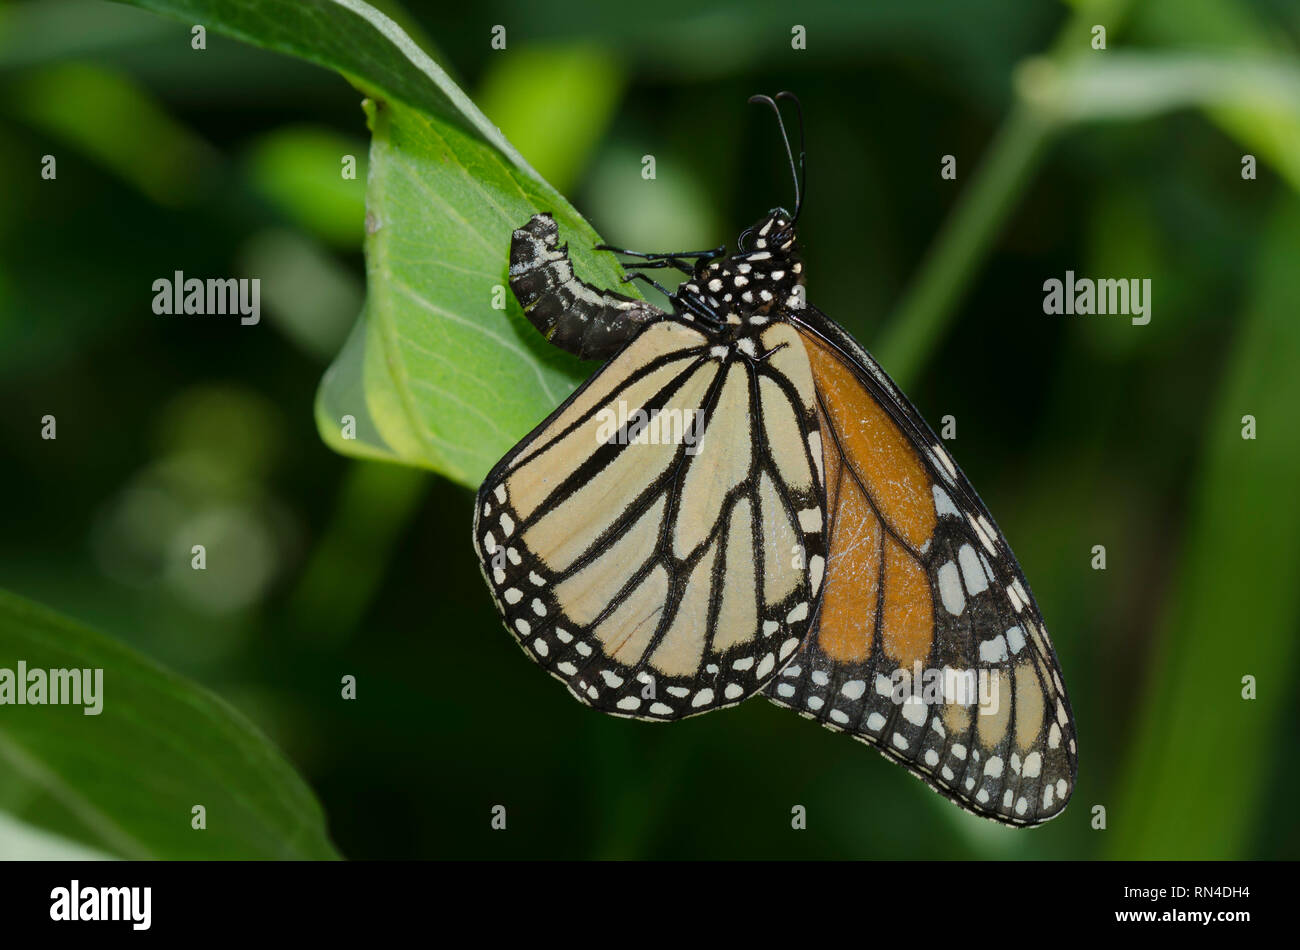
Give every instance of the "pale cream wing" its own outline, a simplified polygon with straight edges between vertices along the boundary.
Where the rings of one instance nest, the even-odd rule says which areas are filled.
[[[503,459],[488,476],[478,494],[474,539],[488,583],[508,628],[531,658],[562,680],[579,700],[605,712],[668,721],[737,703],[761,688],[791,656],[807,633],[825,568],[824,493],[812,376],[801,340],[788,324],[771,325],[743,346],[714,344],[697,330],[672,318],[650,325]]]

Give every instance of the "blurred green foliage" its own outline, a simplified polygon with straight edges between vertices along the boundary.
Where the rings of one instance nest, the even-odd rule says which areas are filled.
[[[131,653],[130,649],[11,594],[0,592],[0,656],[20,658],[26,665],[8,669],[100,671],[81,676],[70,705],[7,705],[0,735],[0,758],[7,768],[0,789],[0,808],[10,817],[0,824],[0,854],[9,858],[8,848],[27,849],[35,836],[45,837],[46,857],[64,854],[77,841],[93,853],[139,859],[328,859],[336,856],[325,832],[323,814],[309,789],[254,727],[222,701]],[[56,690],[52,672],[47,689]]]
[[[272,130],[252,143],[248,151],[246,175],[264,198],[273,206],[315,236],[339,248],[355,248],[361,237],[365,213],[364,195],[352,179],[366,180],[366,146],[360,139],[341,135],[329,129],[311,126],[288,126]],[[345,164],[351,162],[350,179],[343,176]]]
[[[0,401],[8,510],[0,540],[0,585],[46,603],[201,682],[240,708],[286,752],[324,804],[332,838],[347,857],[1296,857],[1300,830],[1288,807],[1296,781],[1297,663],[1297,363],[1296,58],[1300,11],[1283,0],[1034,3],[1003,0],[777,5],[667,2],[637,14],[603,4],[495,2],[455,15],[385,6],[438,45],[434,55],[492,120],[477,125],[453,92],[425,89],[409,58],[359,76],[345,34],[307,58],[383,88],[510,156],[491,123],[612,242],[646,249],[714,246],[790,195],[783,155],[747,96],[793,87],[807,110],[810,188],[802,229],[813,300],[877,352],[928,418],[957,415],[956,453],[1016,549],[1052,630],[1080,725],[1080,786],[1068,811],[1040,832],[1010,832],[962,814],[868,750],[763,702],[661,728],[586,711],[526,660],[499,627],[469,544],[471,493],[449,480],[382,463],[341,459],[320,443],[313,421],[315,385],[361,303],[364,175],[338,178],[340,150],[356,151],[366,131],[358,90],[334,73],[209,32],[206,51],[191,50],[189,25],[125,7],[48,0],[0,9],[0,172],[14,184],[0,208]],[[266,317],[258,327],[153,315],[150,283],[174,272],[263,276]],[[1067,270],[1153,278],[1152,324],[1042,314],[1042,282]],[[513,412],[539,420],[562,391],[527,396],[505,362],[472,400],[522,399]],[[310,29],[289,15],[255,38],[256,17],[234,32],[298,55]],[[389,156],[429,183],[448,170],[409,136]],[[196,531],[224,544],[197,588],[185,562]],[[417,274],[459,248],[449,224],[405,265]],[[437,195],[397,194],[407,233],[436,216]],[[42,849],[49,820],[0,837],[0,848]],[[491,805],[509,807],[509,832],[488,829]],[[790,49],[791,19],[808,27],[808,50]],[[939,179],[941,155],[957,155],[958,181]],[[808,831],[789,830],[794,803],[809,808]],[[1088,46],[1094,23],[1108,25],[1108,51]],[[1260,158],[1259,180],[1241,179],[1245,151]],[[39,439],[43,414],[58,416],[58,440]],[[40,179],[42,155],[58,156],[58,180]],[[1108,570],[1089,569],[1092,545],[1107,546]],[[358,699],[340,700],[339,679],[358,676]],[[1259,439],[1240,439],[1242,415],[1257,416]],[[1241,700],[1242,676],[1258,677],[1259,700]],[[343,400],[365,391],[360,377],[338,381]],[[642,155],[657,156],[657,180],[640,178]],[[508,27],[507,51],[489,46],[495,24]],[[505,246],[479,263],[504,275]],[[361,360],[365,328],[347,343]]]

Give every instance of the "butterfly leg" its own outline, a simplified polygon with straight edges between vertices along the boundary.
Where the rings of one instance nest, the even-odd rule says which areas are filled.
[[[619,248],[606,244],[596,244],[593,249],[601,251],[607,251],[648,261],[681,259],[711,260],[724,254],[726,250],[725,246],[721,246],[708,250],[661,253],[648,253]]]
[[[697,296],[690,294],[685,295],[674,294],[669,297],[679,308],[683,308],[700,317],[704,320],[718,327],[725,325],[726,321],[711,307]]]
[[[625,283],[639,278],[661,292],[674,304],[674,311],[677,315],[698,316],[704,321],[717,326],[722,326],[726,321],[702,300],[692,295],[682,295],[670,290],[640,271],[629,273],[624,279]]]
[[[676,258],[655,259],[657,260],[640,261],[636,265],[639,269],[646,270],[651,269],[674,268],[687,275],[693,274],[694,272],[690,265]]]
[[[663,253],[648,253],[619,248],[606,244],[594,245],[595,250],[609,251],[621,255],[638,258],[643,262],[637,266],[644,269],[672,267],[687,275],[693,274],[699,261],[709,261],[726,253],[725,245],[706,250]],[[697,262],[694,266],[686,262],[692,258]]]
[[[641,280],[653,287],[671,299],[674,292],[649,276],[639,271],[635,271],[627,274],[622,280],[626,283],[632,282],[634,280]]]

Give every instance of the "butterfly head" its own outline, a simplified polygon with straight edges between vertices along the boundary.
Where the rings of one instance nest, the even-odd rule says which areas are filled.
[[[686,284],[688,291],[697,288],[709,306],[726,317],[727,323],[744,323],[747,317],[768,315],[773,309],[801,309],[804,304],[803,286],[804,282],[803,263],[799,256],[792,216],[785,209],[775,208],[740,237],[738,253],[701,262],[692,280]]]
[[[740,235],[737,242],[739,254],[766,251],[774,255],[796,253],[796,237],[794,217],[781,206],[773,209]]]

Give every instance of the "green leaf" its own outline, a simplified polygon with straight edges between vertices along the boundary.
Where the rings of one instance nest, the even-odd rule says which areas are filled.
[[[0,668],[16,672],[21,660],[28,670],[102,670],[102,685],[93,704],[71,705],[0,705],[0,809],[19,819],[0,822],[0,857],[98,853],[133,859],[318,859],[338,857],[326,833],[321,806],[293,769],[252,724],[216,696],[145,659],[115,641],[15,595],[0,590]],[[206,830],[191,828],[193,806],[206,808]],[[86,714],[98,704],[99,714]]]
[[[111,856],[60,836],[25,824],[10,816],[0,812],[0,857],[7,861],[44,860],[50,861],[79,860],[109,860]]]
[[[581,275],[599,286],[617,286],[622,274],[613,255],[591,251],[600,238],[555,189],[541,178],[439,67],[390,19],[359,0],[130,0],[136,4],[266,48],[288,53],[339,71],[368,97],[366,112],[373,137],[366,197],[367,300],[364,317],[322,382],[315,411],[322,438],[338,452],[423,466],[475,487],[492,464],[573,389],[585,372],[579,363],[547,344],[524,318],[507,287],[510,233],[538,211],[553,212]]]
[[[367,409],[385,446],[402,460],[424,465],[474,487],[493,464],[573,388],[581,374],[577,362],[549,345],[525,319],[507,288],[509,235],[536,211],[555,209],[580,270],[606,285],[618,283],[612,264],[599,271],[588,248],[600,239],[548,186],[505,164],[503,156],[459,128],[400,104],[375,103],[369,107],[373,135],[367,213],[367,331],[360,366]]]

